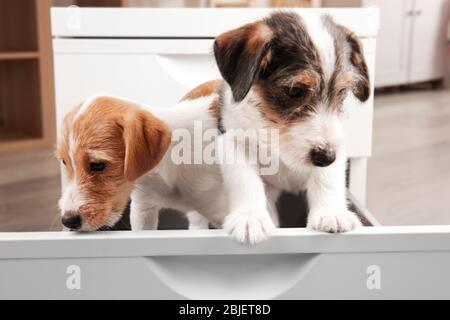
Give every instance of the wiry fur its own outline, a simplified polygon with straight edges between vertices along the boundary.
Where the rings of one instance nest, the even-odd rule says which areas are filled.
[[[219,140],[225,145],[227,140],[235,138],[227,133],[232,129],[248,129],[277,128],[280,133],[279,149],[271,151],[279,155],[280,167],[277,173],[263,176],[259,174],[259,164],[221,164],[219,176],[216,167],[202,165],[197,168],[190,165],[180,170],[171,167],[170,162],[165,162],[159,167],[165,174],[172,173],[165,181],[176,188],[168,206],[187,211],[196,210],[188,214],[192,228],[206,227],[208,222],[221,226],[239,242],[257,243],[265,239],[278,224],[278,220],[275,203],[281,191],[296,192],[307,190],[309,206],[308,227],[319,231],[332,232],[348,231],[360,225],[358,217],[347,209],[345,194],[345,177],[346,157],[341,116],[345,97],[350,90],[362,101],[366,100],[369,85],[367,71],[359,42],[348,30],[335,24],[329,17],[316,15],[299,16],[291,13],[276,13],[268,18],[225,33],[217,38],[214,48],[217,63],[226,83],[209,82],[193,90],[182,104],[189,103],[201,109],[203,103],[209,102],[208,110],[222,133]],[[134,199],[150,203],[161,202],[161,184],[151,184],[153,178],[146,176],[141,181],[148,181],[142,191],[134,194]],[[311,150],[331,150],[336,157],[332,164],[325,167],[317,167],[312,163]],[[293,99],[287,96],[284,89],[299,86],[305,90],[301,96]],[[191,115],[195,110],[186,108],[185,115]]]
[[[369,81],[360,43],[350,31],[334,23],[330,17],[306,14],[301,16],[291,13],[278,12],[263,20],[229,32],[217,38],[215,46],[215,55],[220,70],[228,85],[222,92],[222,122],[225,129],[232,128],[255,129],[264,128],[277,128],[280,133],[279,149],[280,169],[276,174],[260,176],[254,166],[230,165],[222,166],[225,185],[230,198],[231,214],[225,219],[224,228],[238,240],[256,242],[265,238],[274,226],[267,221],[280,191],[297,192],[306,190],[310,209],[307,226],[313,229],[328,232],[350,231],[361,224],[356,215],[347,209],[345,193],[345,178],[346,156],[341,118],[344,99],[350,90],[361,101],[367,100],[369,92]],[[264,36],[259,43],[265,44],[258,48],[248,49],[246,42],[256,43],[254,38],[261,28],[261,22],[271,29],[271,38]],[[333,157],[327,164],[318,166],[313,158],[317,150]],[[243,71],[237,66],[247,63],[253,67]],[[293,87],[300,94],[290,95]],[[267,190],[271,190],[272,198],[267,198]],[[241,50],[235,50],[237,41]],[[243,91],[242,84],[247,85]],[[233,60],[239,60],[238,65]]]
[[[317,15],[299,16],[292,13],[277,12],[265,19],[218,36],[214,48],[217,63],[225,81],[219,81],[197,88],[175,107],[163,109],[150,108],[153,114],[170,129],[185,128],[193,134],[195,120],[203,121],[203,129],[220,128],[219,144],[233,138],[226,132],[231,129],[248,129],[277,128],[280,133],[279,148],[272,152],[279,155],[280,167],[275,174],[260,176],[259,165],[247,163],[218,165],[188,164],[175,165],[170,157],[172,144],[158,165],[131,183],[122,185],[121,192],[126,195],[132,190],[131,223],[134,230],[157,228],[159,209],[168,207],[187,212],[193,228],[206,228],[209,222],[224,229],[238,241],[256,243],[265,239],[278,224],[275,203],[281,191],[297,192],[307,190],[309,205],[308,227],[319,231],[334,232],[348,231],[361,224],[355,214],[347,209],[345,195],[345,174],[346,158],[341,119],[344,98],[349,91],[362,101],[367,100],[369,89],[367,71],[359,42],[349,31],[335,24],[331,19]],[[327,166],[319,167],[313,164],[311,150],[332,150],[336,159]],[[102,150],[124,140],[105,129],[101,138],[103,143],[96,148]],[[123,144],[118,150],[116,166],[123,169],[125,153]],[[65,134],[61,144],[60,155],[67,158],[69,135]],[[69,164],[66,173],[74,179],[80,169],[74,170]],[[82,199],[105,195],[93,195],[78,188]],[[99,227],[98,221],[108,224],[111,219],[102,217],[88,228]],[[78,112],[80,117],[92,108],[85,105]],[[291,90],[297,90],[298,96],[291,98]],[[69,120],[65,127],[71,127]],[[65,194],[62,199],[71,198]]]

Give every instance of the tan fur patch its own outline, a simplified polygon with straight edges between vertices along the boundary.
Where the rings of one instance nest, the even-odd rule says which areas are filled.
[[[273,51],[269,50],[265,57],[262,59],[261,64],[261,71],[264,71],[270,63],[272,59],[272,52]]]
[[[246,50],[251,52],[255,54],[260,51],[261,47],[272,39],[273,33],[271,29],[265,23],[261,22],[258,22],[247,25],[245,32],[248,32],[249,35]]]
[[[270,123],[270,125],[276,128],[282,128],[285,124],[282,117],[274,110],[270,106],[264,99],[264,97],[261,91],[264,90],[259,86],[254,86],[255,94],[258,98],[259,101],[261,101],[259,104],[259,110],[263,119],[264,119]]]
[[[347,73],[341,72],[336,78],[335,80],[333,89],[329,96],[330,102],[330,106],[337,108],[343,107],[342,106],[342,104],[345,98],[348,89],[352,88],[354,81],[352,77]]]
[[[363,48],[362,42],[360,40],[356,35],[344,26],[339,26],[347,36],[347,40],[350,44],[352,51],[351,50],[350,60],[357,73],[359,74],[359,79],[354,81],[352,90],[356,97],[361,101],[365,101],[369,98],[370,94],[370,88],[368,68],[364,59]]]
[[[292,81],[294,85],[300,85],[308,88],[312,90],[314,90],[318,89],[320,81],[320,76],[315,72],[311,70],[303,70],[299,72],[298,71],[297,75],[292,78]]]
[[[279,129],[281,134],[288,131],[291,126],[296,124],[309,116],[309,114],[313,112],[308,106],[303,107],[299,107],[296,112],[292,112],[289,116],[285,117],[281,115],[268,104],[263,102],[259,105],[260,109],[259,108],[260,112],[263,118],[268,121],[271,127]]]
[[[255,36],[262,40],[266,42],[270,41],[273,37],[273,33],[272,29],[265,23],[260,21],[254,24],[254,32]]]
[[[218,120],[221,117],[220,102],[219,98],[215,98],[212,103],[209,109],[214,118]]]
[[[215,79],[217,80],[212,80],[204,83],[198,86],[187,93],[180,101],[193,100],[203,97],[209,96],[216,92],[222,83],[223,80],[219,79]]]

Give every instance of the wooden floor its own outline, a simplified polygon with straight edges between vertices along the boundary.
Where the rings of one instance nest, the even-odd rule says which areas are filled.
[[[4,156],[0,156],[0,231],[54,231],[61,230],[60,218],[57,208],[57,200],[60,195],[60,184],[58,163],[53,156],[53,150],[49,149],[35,150],[28,152],[19,154]]]
[[[400,92],[377,95],[375,102],[373,156],[369,163],[368,182],[368,208],[383,225],[450,224],[450,91],[436,91]],[[58,163],[52,156],[52,150],[40,150],[27,153],[0,157],[0,231],[29,231],[60,230],[61,226],[56,204],[60,191]]]
[[[428,91],[392,93],[375,96],[373,155],[369,162],[368,177],[368,193],[367,206],[383,225],[450,224],[450,90]]]

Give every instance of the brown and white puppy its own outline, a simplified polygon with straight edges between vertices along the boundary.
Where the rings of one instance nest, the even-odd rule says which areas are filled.
[[[265,238],[275,226],[267,223],[267,218],[281,191],[296,192],[306,190],[310,209],[307,226],[318,231],[335,232],[349,231],[361,224],[355,214],[347,209],[345,191],[345,179],[346,159],[343,130],[341,120],[345,105],[344,101],[349,93],[364,103],[370,96],[369,73],[364,59],[362,46],[356,36],[346,28],[337,24],[328,15],[277,12],[262,20],[248,24],[220,35],[215,41],[214,52],[219,69],[225,81],[222,85],[216,81],[214,90],[211,82],[195,90],[208,92],[215,98],[210,108],[216,116],[218,126],[226,140],[228,130],[235,129],[258,130],[264,128],[276,129],[279,133],[279,144],[277,148],[280,162],[278,173],[269,175],[261,175],[257,165],[222,165],[223,180],[230,200],[230,213],[224,220],[224,229],[239,241],[257,242]]]
[[[160,162],[170,145],[171,137],[171,131],[168,126],[149,112],[142,109],[131,102],[106,96],[95,98],[85,102],[66,115],[57,151],[58,156],[64,165],[65,186],[59,205],[62,215],[62,224],[71,230],[93,231],[105,226],[112,227],[120,218],[127,203],[135,181],[140,177],[150,171]]]

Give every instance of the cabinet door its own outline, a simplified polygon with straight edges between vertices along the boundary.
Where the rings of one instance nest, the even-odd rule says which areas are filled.
[[[377,39],[376,71],[375,78],[375,84],[377,87],[402,84],[408,82],[408,68],[409,44],[410,30],[412,22],[412,0],[398,0],[394,1],[378,0],[364,0],[364,7],[375,6],[380,9],[380,30]]]
[[[444,59],[446,39],[445,39],[447,8],[448,0],[414,0],[414,16],[412,30],[412,42],[411,59],[409,79],[410,82],[418,82],[441,78],[444,76],[445,70]]]

